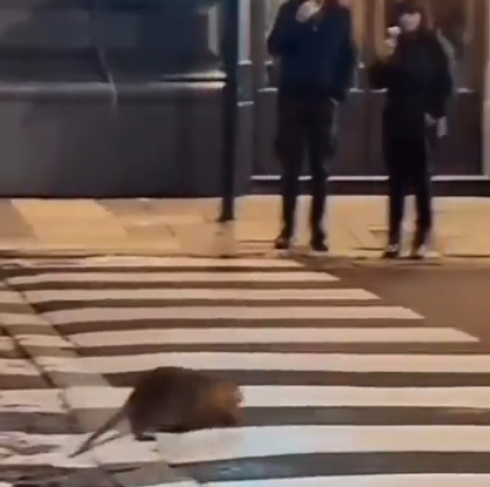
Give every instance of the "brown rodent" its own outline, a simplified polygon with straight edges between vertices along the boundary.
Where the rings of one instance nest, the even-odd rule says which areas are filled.
[[[88,450],[97,439],[127,417],[132,433],[137,440],[144,440],[146,433],[156,431],[172,433],[181,433],[189,431],[212,428],[237,426],[241,421],[241,404],[244,399],[239,387],[233,382],[227,379],[217,377],[201,371],[179,367],[161,367],[145,373],[129,396],[124,405],[84,442],[70,457],[76,456]],[[109,439],[114,439],[123,435],[119,434]]]

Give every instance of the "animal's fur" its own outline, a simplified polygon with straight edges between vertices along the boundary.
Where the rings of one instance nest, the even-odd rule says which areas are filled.
[[[77,456],[90,448],[97,438],[116,426],[122,420],[127,417],[132,432],[137,440],[145,439],[145,432],[158,431],[173,433],[220,427],[230,427],[238,425],[241,421],[240,403],[244,400],[238,385],[229,380],[216,377],[200,371],[177,367],[162,367],[145,373],[130,395],[125,404],[81,445],[71,456]]]

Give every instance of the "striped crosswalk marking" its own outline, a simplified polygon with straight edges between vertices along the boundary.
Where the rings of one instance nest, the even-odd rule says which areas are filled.
[[[353,487],[458,486],[481,487],[490,480],[490,356],[478,340],[463,331],[445,327],[431,327],[418,312],[388,301],[364,289],[354,288],[331,273],[309,271],[293,261],[258,259],[229,260],[170,258],[99,258],[59,265],[26,265],[8,270],[8,283],[27,299],[65,338],[42,334],[43,322],[24,316],[8,316],[30,344],[46,351],[41,361],[47,369],[70,378],[74,386],[64,391],[42,388],[33,380],[38,371],[26,361],[8,356],[10,343],[0,341],[0,430],[0,471],[39,471],[48,467],[69,472],[89,471],[95,467],[89,456],[67,457],[85,436],[64,431],[58,420],[66,414],[58,396],[63,393],[79,410],[101,420],[124,403],[138,374],[160,365],[182,365],[227,375],[237,380],[243,388],[247,422],[241,428],[195,432],[181,435],[158,434],[157,442],[136,442],[127,436],[96,448],[110,467],[122,468],[133,465],[151,465],[165,460],[209,487]],[[104,375],[113,387],[99,387],[77,382],[79,375],[88,371]],[[77,348],[83,358],[70,359],[52,352],[52,347]],[[3,457],[2,450],[6,441],[25,446]]]
[[[246,407],[276,408],[314,407],[418,407],[423,408],[490,409],[490,387],[433,387],[417,388],[334,386],[264,386],[243,386]],[[42,411],[46,413],[58,413],[62,411],[58,398],[60,392],[56,389],[22,389],[18,390],[5,390],[0,397],[0,412],[5,412],[14,408],[19,413]],[[68,389],[67,394],[75,399],[79,396],[93,398],[87,406],[88,410],[107,409],[117,409],[122,405],[132,389],[128,387],[120,387],[107,389],[95,386],[76,386]]]

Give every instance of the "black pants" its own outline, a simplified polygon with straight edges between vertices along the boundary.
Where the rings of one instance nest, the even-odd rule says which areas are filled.
[[[310,218],[311,238],[315,240],[323,240],[325,236],[322,224],[325,208],[327,192],[327,173],[326,162],[333,154],[335,146],[336,114],[336,106],[328,99],[321,100],[303,101],[287,98],[278,98],[278,128],[275,149],[282,166],[282,208],[283,236],[291,237],[294,231],[295,214],[297,197],[299,192],[299,177],[301,172],[303,159],[307,155],[311,176],[311,191],[312,199],[310,211]]]
[[[411,188],[415,196],[417,220],[416,225],[415,244],[420,245],[424,243],[430,232],[432,226],[431,179],[429,159],[429,144],[424,130],[409,132],[393,129],[385,120],[384,137],[384,155],[389,177],[388,186],[389,207],[388,211],[389,231],[389,244],[397,244],[400,240],[405,198]]]

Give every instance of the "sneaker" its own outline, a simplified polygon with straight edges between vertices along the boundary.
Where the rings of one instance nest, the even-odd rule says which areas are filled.
[[[391,260],[396,259],[400,257],[400,245],[398,244],[391,244],[387,246],[382,255],[382,258],[385,259]]]
[[[316,252],[320,252],[324,253],[329,251],[329,247],[328,246],[323,238],[322,239],[318,238],[319,239],[312,239],[310,242],[310,246],[312,251]]]
[[[412,246],[411,250],[408,257],[411,260],[422,260],[426,257],[427,253],[427,249],[425,245],[423,244],[421,245],[416,245]]]
[[[288,236],[281,234],[276,239],[274,243],[274,248],[277,250],[289,250],[291,246],[291,238]]]
[[[428,232],[417,230],[415,233],[412,243],[410,252],[408,256],[409,260],[421,260],[425,258],[427,254],[428,250],[427,244],[428,240]]]

